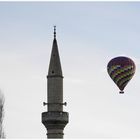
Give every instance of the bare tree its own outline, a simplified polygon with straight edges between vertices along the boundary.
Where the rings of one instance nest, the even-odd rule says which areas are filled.
[[[4,111],[4,100],[5,102],[4,96],[1,92],[0,90],[0,139],[5,138],[5,136],[3,127],[3,123]]]

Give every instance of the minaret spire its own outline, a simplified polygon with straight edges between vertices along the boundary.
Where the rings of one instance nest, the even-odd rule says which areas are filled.
[[[63,112],[63,105],[66,105],[66,103],[63,103],[63,77],[61,65],[58,48],[56,37],[56,26],[54,26],[54,38],[53,42],[51,55],[49,67],[47,78],[47,103],[44,102],[44,105],[47,105],[48,111],[42,113],[42,122],[45,126],[47,130],[47,137],[50,138],[63,138],[63,132],[64,128],[68,122],[68,114],[67,112]]]
[[[61,64],[60,59],[58,47],[56,37],[56,26],[54,26],[54,38],[53,42],[51,55],[49,67],[48,73],[48,77],[57,76],[63,77],[62,72]]]

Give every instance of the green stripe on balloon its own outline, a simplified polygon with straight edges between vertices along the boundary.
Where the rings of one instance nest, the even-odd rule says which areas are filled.
[[[118,83],[118,81],[125,77],[130,75],[133,74],[133,71],[129,71],[126,73],[124,73],[118,77],[115,81],[115,83]]]
[[[132,69],[132,66],[129,66],[124,68],[118,69],[119,70],[115,72],[112,76],[113,80],[115,76],[121,73],[129,70]]]

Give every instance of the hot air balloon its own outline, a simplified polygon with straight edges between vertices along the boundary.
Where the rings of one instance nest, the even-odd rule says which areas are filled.
[[[108,73],[112,80],[113,80],[120,90],[120,93],[124,93],[124,91],[123,91],[126,86],[128,83],[132,78],[135,73],[136,66],[135,65],[135,64],[132,59],[128,58],[129,57],[120,56],[115,58],[114,58],[110,60],[107,66],[107,69]]]

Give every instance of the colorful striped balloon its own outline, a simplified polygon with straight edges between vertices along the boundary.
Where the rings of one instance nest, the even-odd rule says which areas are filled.
[[[121,57],[112,58],[114,59],[110,60],[107,66],[107,70],[109,75],[110,75],[111,78],[115,83],[121,91],[120,92],[120,93],[124,93],[123,91],[125,87],[132,78],[135,73],[136,66],[135,65],[135,64],[132,59],[128,58],[129,57],[119,56]]]

